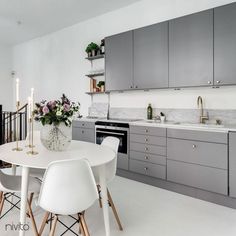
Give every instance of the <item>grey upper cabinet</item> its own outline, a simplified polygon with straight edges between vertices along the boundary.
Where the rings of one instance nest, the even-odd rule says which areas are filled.
[[[123,33],[119,34],[108,37],[105,40],[106,49],[105,60],[106,91],[121,90],[125,90],[133,88],[133,31]]]
[[[169,87],[180,87],[201,86],[205,86],[213,84],[213,10],[209,10],[179,18],[169,21]]]
[[[168,21],[163,23],[157,24],[139,29],[134,30],[134,88],[140,89],[159,88],[164,88],[168,87]]]
[[[214,10],[214,76],[214,80],[215,84],[220,85],[225,85],[236,84],[236,26],[235,28],[236,22],[236,3],[228,5],[221,7],[219,7]]]

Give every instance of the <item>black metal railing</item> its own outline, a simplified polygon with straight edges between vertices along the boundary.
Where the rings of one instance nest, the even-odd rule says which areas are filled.
[[[3,108],[1,104],[0,107],[0,145],[6,143],[16,141],[17,136],[17,132],[16,128],[18,123],[19,127],[19,137],[18,135],[19,140],[23,140],[26,138],[27,132],[27,104],[24,105],[24,106],[20,108],[18,113],[16,112],[3,111]],[[4,163],[0,162],[0,167],[2,167]]]

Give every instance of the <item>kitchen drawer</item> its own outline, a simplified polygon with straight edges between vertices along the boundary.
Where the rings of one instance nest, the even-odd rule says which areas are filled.
[[[167,129],[167,137],[174,138],[185,139],[203,141],[207,142],[222,143],[227,144],[228,142],[228,134],[223,132],[218,132],[200,131],[194,130],[176,129]]]
[[[129,161],[128,156],[120,154],[121,153],[118,153],[117,162],[117,168],[126,170],[130,169],[128,168],[129,164]]]
[[[168,138],[167,141],[167,158],[170,159],[180,161],[208,166],[213,167],[225,169],[227,169],[228,163],[227,159],[228,153],[228,146],[224,144],[203,142],[187,140],[176,139]]]
[[[135,142],[147,144],[163,146],[166,146],[166,137],[151,136],[147,135],[134,134],[130,134],[130,140],[131,142]]]
[[[219,169],[203,166],[192,164],[175,161],[169,160],[167,160],[167,180],[170,181],[190,186],[221,194],[227,195],[227,185],[228,187],[227,178],[227,171],[225,170]]]
[[[151,145],[144,144],[132,142],[130,144],[130,150],[132,151],[136,151],[141,152],[154,154],[159,155],[166,156],[166,147],[163,146]]]
[[[130,171],[136,172],[141,174],[150,176],[158,178],[165,179],[166,177],[166,166],[158,165],[150,163],[134,160],[130,160]]]
[[[77,140],[81,141],[90,142],[94,143],[95,141],[95,131],[94,129],[90,129],[80,128],[73,127],[72,132],[72,138],[73,140]]]
[[[136,160],[148,162],[161,165],[166,165],[166,157],[164,156],[149,154],[141,152],[131,151],[130,152],[130,159],[134,159]]]
[[[166,137],[166,128],[153,127],[147,126],[132,126],[131,124],[130,129],[130,133],[133,134],[141,134],[152,135],[157,136]]]
[[[95,122],[84,121],[80,120],[74,120],[72,125],[74,126],[72,127],[78,127],[82,128],[95,129]]]

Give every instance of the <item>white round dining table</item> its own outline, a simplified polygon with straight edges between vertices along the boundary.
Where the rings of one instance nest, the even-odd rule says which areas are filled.
[[[114,151],[108,147],[106,147],[92,143],[77,141],[73,140],[69,147],[66,151],[57,152],[48,150],[42,145],[40,141],[36,142],[34,150],[39,153],[36,155],[31,155],[27,154],[30,148],[26,148],[26,141],[20,141],[19,146],[24,149],[21,151],[13,151],[12,149],[16,146],[16,142],[8,143],[0,146],[0,160],[22,167],[21,197],[20,216],[20,222],[23,226],[26,221],[27,200],[28,194],[28,187],[30,168],[46,169],[50,163],[54,161],[74,159],[87,159],[92,167],[96,167],[98,169],[102,200],[104,221],[105,227],[106,236],[110,236],[109,214],[108,210],[107,197],[106,174],[106,164],[113,160],[116,155]],[[24,230],[20,230],[19,235],[22,236],[25,234]]]

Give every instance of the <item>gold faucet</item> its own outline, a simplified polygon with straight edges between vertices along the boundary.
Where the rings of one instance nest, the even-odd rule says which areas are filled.
[[[197,101],[198,109],[200,106],[201,111],[200,109],[200,123],[203,124],[204,124],[206,120],[210,120],[209,119],[208,113],[205,117],[204,115],[203,102],[203,100],[201,96],[198,96]]]

